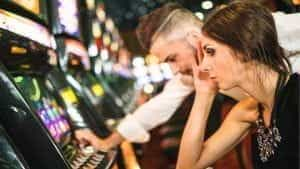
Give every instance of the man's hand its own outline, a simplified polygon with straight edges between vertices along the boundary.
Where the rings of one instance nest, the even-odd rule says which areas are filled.
[[[75,134],[75,137],[78,141],[80,145],[89,145],[93,146],[96,150],[107,152],[108,150],[112,148],[109,144],[107,144],[105,140],[100,139],[95,133],[88,129],[78,129],[80,130],[76,130],[74,136]]]

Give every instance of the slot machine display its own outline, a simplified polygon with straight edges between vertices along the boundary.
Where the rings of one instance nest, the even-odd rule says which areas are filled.
[[[63,65],[61,65],[65,71],[66,77],[69,82],[73,87],[77,93],[82,96],[85,103],[91,107],[92,111],[92,116],[97,119],[98,123],[101,121],[105,123],[111,119],[116,119],[122,117],[123,113],[121,108],[115,107],[110,110],[106,108],[113,105],[109,103],[105,95],[105,90],[103,86],[90,71],[90,61],[87,52],[82,44],[75,40],[71,39],[64,39],[65,51],[65,55],[62,55],[66,57],[66,63]]]
[[[46,79],[47,73],[53,69],[52,64],[56,64],[56,56],[54,51],[55,45],[52,37],[44,23],[39,23],[34,14],[24,10],[22,14],[17,14],[7,11],[12,4],[8,2],[8,8],[0,9],[0,44],[1,54],[0,58],[5,67],[0,64],[0,88],[1,92],[5,97],[0,100],[1,106],[5,111],[0,115],[1,122],[16,143],[28,164],[34,169],[42,168],[47,169],[59,168],[64,169],[91,168],[104,169],[112,167],[116,154],[114,150],[105,153],[97,151],[89,146],[81,146],[74,137],[73,128],[73,122],[83,125],[79,127],[88,127],[81,115],[77,114],[75,110],[67,110],[60,106],[56,98],[48,89],[49,83]],[[64,92],[64,95],[70,96],[69,92]],[[23,14],[31,18],[19,16]]]
[[[40,19],[39,20],[39,22],[47,22],[47,13],[46,4],[46,0],[1,0],[4,1],[3,5],[4,7],[8,7],[11,10],[25,10],[26,12],[22,13],[22,15],[29,15],[27,14],[30,13],[32,17]]]
[[[88,146],[81,149],[78,144],[74,138],[72,138],[71,126],[67,119],[67,114],[62,107],[60,107],[55,99],[47,90],[45,85],[46,83],[44,78],[39,76],[17,75],[14,80],[18,87],[23,91],[24,95],[28,97],[29,102],[34,111],[38,116],[52,137],[62,150],[64,156],[70,164],[73,169],[88,167],[93,168],[104,168],[111,164],[112,160],[111,160],[115,152],[112,151],[107,153],[97,152],[91,147]]]
[[[38,66],[40,62],[45,54],[47,49],[51,47],[51,36],[46,28],[41,24],[39,24],[33,14],[26,11],[19,10],[18,14],[10,11],[14,11],[19,8],[14,3],[2,1],[1,3],[0,16],[0,47],[1,51],[0,60],[0,68],[1,76],[0,80],[1,92],[2,97],[0,99],[1,114],[0,119],[2,124],[23,155],[29,166],[34,169],[43,168],[47,169],[56,168],[69,168],[65,163],[61,153],[57,151],[57,147],[49,134],[43,126],[13,82],[11,73],[20,71],[22,69],[33,70],[29,67],[35,68],[35,65],[28,64],[29,60],[27,56],[30,56],[36,60]],[[27,18],[20,16],[26,14]],[[54,161],[49,165],[49,160]],[[48,69],[46,65],[43,69]],[[18,63],[18,67],[14,65]]]
[[[96,123],[105,123],[106,120],[104,112],[105,113],[114,117],[112,118],[117,118],[124,112],[119,111],[120,113],[108,113],[108,111],[103,111],[103,107],[107,107],[103,100],[103,96],[105,95],[105,91],[101,83],[99,83],[90,70],[91,66],[90,63],[90,59],[88,53],[81,40],[82,38],[80,33],[81,31],[79,25],[79,13],[78,2],[75,0],[68,1],[56,0],[51,2],[52,8],[52,24],[53,30],[56,34],[56,38],[58,47],[57,51],[59,55],[59,68],[63,71],[65,76],[69,83],[76,92],[76,94],[82,97],[84,102],[90,109],[92,113],[90,114],[96,119]],[[68,10],[61,10],[64,6],[68,6]],[[73,18],[71,20],[65,18]],[[114,106],[113,109],[117,109]],[[58,16],[57,18],[53,16]]]
[[[87,32],[91,32],[92,35],[89,36],[90,40],[90,46],[96,45],[98,50],[98,55],[92,58],[92,66],[93,72],[96,76],[99,81],[109,87],[113,94],[116,100],[120,100],[117,103],[122,106],[125,113],[131,113],[136,107],[135,103],[137,94],[135,88],[134,89],[135,80],[133,77],[128,65],[124,65],[123,63],[129,61],[129,56],[127,52],[123,56],[124,51],[123,42],[119,34],[118,30],[115,26],[111,18],[107,17],[104,8],[104,4],[99,4],[96,8],[96,16],[92,23],[91,31],[85,31]]]
[[[104,113],[108,113],[113,114],[117,113],[123,116],[128,112],[132,112],[133,108],[132,104],[135,99],[128,93],[127,98],[121,98],[125,92],[128,88],[127,84],[134,81],[114,81],[117,79],[122,79],[118,73],[112,73],[109,69],[107,74],[104,73],[105,65],[111,65],[112,61],[106,62],[110,58],[109,53],[111,51],[116,54],[122,52],[118,52],[120,46],[122,42],[118,43],[120,39],[119,33],[115,27],[113,22],[110,18],[105,22],[106,19],[103,2],[100,1],[96,4],[91,1],[86,1],[86,4],[81,4],[82,9],[84,16],[82,20],[84,21],[82,29],[84,36],[85,45],[86,45],[88,49],[88,53],[90,57],[91,65],[91,70],[94,76],[101,85],[102,85],[105,92],[105,95],[102,100],[103,102]],[[125,168],[140,168],[138,161],[136,157],[135,151],[131,143],[127,142],[123,142],[120,147],[122,154],[122,160]],[[107,125],[113,127],[118,123],[118,119],[117,119],[112,116],[105,116],[108,117],[112,117],[112,119],[107,121]],[[116,86],[117,89],[123,88],[126,90],[115,90],[106,78],[110,78],[119,85]],[[119,73],[126,77],[129,77],[125,69],[121,69]],[[112,109],[111,108],[112,112],[108,111],[107,106],[115,107],[117,110]],[[104,30],[109,31],[109,32],[102,31]],[[113,41],[111,44],[111,40]],[[123,91],[119,93],[119,91]]]
[[[0,124],[0,168],[3,169],[29,169],[28,165],[27,165],[22,156],[18,151],[13,143],[2,126]]]
[[[64,105],[70,116],[77,124],[74,126],[81,126],[78,119],[78,115],[84,116],[85,118],[84,120],[95,133],[101,137],[105,137],[108,136],[110,131],[107,128],[104,123],[104,118],[100,115],[95,118],[91,115],[94,110],[88,103],[86,99],[90,98],[84,98],[81,94],[81,92],[76,92],[79,91],[86,90],[86,88],[82,88],[81,83],[79,83],[69,74],[62,72],[56,65],[56,68],[50,71],[47,75],[47,79],[50,84],[48,88],[54,95],[56,95],[61,105]],[[103,95],[103,90],[101,86],[97,84],[92,83],[90,86],[91,92],[89,97],[95,101],[98,101],[92,96],[97,95]],[[86,54],[78,48],[83,46],[76,46],[72,48],[72,52],[75,57],[78,54]],[[80,60],[72,59],[71,64],[77,65],[81,65]],[[89,63],[86,59],[85,65]],[[86,77],[89,78],[89,74],[87,74]],[[68,50],[71,48],[69,47],[66,49]],[[73,41],[76,42],[78,41]]]

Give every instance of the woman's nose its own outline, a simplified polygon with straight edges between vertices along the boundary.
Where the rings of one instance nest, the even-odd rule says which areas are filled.
[[[200,62],[200,67],[202,71],[207,72],[209,72],[211,69],[210,59],[209,58],[204,56],[201,63]]]

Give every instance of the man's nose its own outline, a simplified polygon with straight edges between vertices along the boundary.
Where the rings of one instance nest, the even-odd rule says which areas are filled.
[[[178,65],[177,65],[173,63],[169,63],[171,69],[173,73],[174,74],[175,74],[179,73],[180,70]]]

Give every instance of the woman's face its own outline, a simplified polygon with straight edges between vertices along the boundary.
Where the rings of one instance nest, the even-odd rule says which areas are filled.
[[[231,48],[226,45],[216,41],[209,37],[203,34],[203,38],[201,41],[201,48],[203,52],[203,59],[200,65],[202,70],[208,71],[210,78],[217,82],[219,88],[225,90],[230,89],[234,87],[239,86],[239,84],[245,75],[246,69],[246,65],[239,60],[237,54]]]

